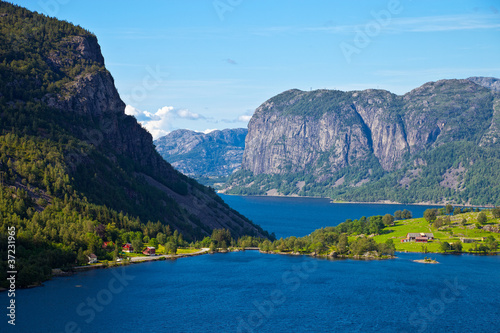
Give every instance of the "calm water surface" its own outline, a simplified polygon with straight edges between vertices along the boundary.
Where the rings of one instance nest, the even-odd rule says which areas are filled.
[[[3,311],[0,332],[287,332],[498,332],[500,313],[500,257],[463,255],[430,255],[441,263],[436,265],[417,264],[411,260],[424,258],[423,254],[399,254],[397,259],[384,261],[322,260],[304,256],[285,256],[260,254],[256,250],[236,253],[206,255],[169,261],[131,265],[123,268],[96,270],[46,282],[44,287],[18,291],[16,295],[17,315],[15,329],[7,325],[6,310]],[[327,212],[318,212],[322,204],[317,203],[315,216],[306,208],[302,217],[296,212],[294,221],[303,221],[309,226],[302,228],[315,230],[318,216],[331,216],[330,205],[322,205]],[[289,210],[297,210],[298,202],[286,199],[274,207],[290,222]],[[7,307],[7,293],[0,293],[0,300],[2,309]],[[266,222],[258,220],[255,215],[252,219],[267,229]],[[382,214],[382,212],[367,213],[358,208],[360,215]],[[287,224],[300,231],[299,222]],[[283,224],[282,235],[288,234]],[[281,215],[275,211],[276,220]]]
[[[347,219],[358,219],[363,216],[367,217],[377,215],[393,214],[397,210],[402,210],[406,209],[412,212],[413,217],[422,217],[425,210],[429,208],[439,208],[443,206],[432,206],[389,204],[373,204],[331,203],[329,199],[290,197],[236,196],[220,194],[224,201],[264,229],[275,233],[278,238],[293,236],[301,237],[309,234],[316,229],[329,226],[335,226]]]

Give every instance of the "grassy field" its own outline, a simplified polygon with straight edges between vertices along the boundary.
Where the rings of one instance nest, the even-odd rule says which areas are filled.
[[[420,252],[424,252],[425,246],[427,252],[442,252],[440,248],[440,243],[445,242],[452,243],[460,240],[461,237],[475,239],[482,243],[481,238],[493,235],[500,242],[500,234],[487,231],[476,227],[478,213],[466,213],[450,216],[451,221],[450,225],[443,227],[438,230],[431,225],[423,218],[396,221],[395,225],[384,229],[388,232],[374,237],[376,243],[382,243],[389,239],[393,239],[397,251]],[[401,243],[401,239],[405,238],[406,234],[412,232],[421,232],[426,233],[430,232],[434,234],[435,239],[427,243],[417,243],[413,242],[405,243]],[[485,225],[499,225],[500,219],[494,219],[491,212],[486,212],[488,219]],[[470,248],[474,247],[474,243],[462,243],[462,252],[468,252]],[[464,218],[467,222],[463,225],[461,223]]]
[[[186,248],[180,248],[177,250],[177,254],[187,254],[194,253],[200,251],[200,249]]]
[[[185,248],[178,248],[177,250],[177,254],[188,254],[196,252],[200,250],[201,249]],[[165,248],[164,246],[160,244],[156,250],[156,253],[159,254],[164,254],[165,252]]]

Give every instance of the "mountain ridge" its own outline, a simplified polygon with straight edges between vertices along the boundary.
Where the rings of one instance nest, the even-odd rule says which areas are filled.
[[[212,190],[174,170],[155,150],[151,135],[131,116],[125,114],[125,106],[116,89],[113,78],[106,68],[96,36],[83,28],[1,1],[0,6],[0,250],[3,258],[7,258],[7,230],[15,229],[18,248],[16,255],[18,272],[16,282],[20,286],[27,286],[50,277],[52,268],[71,268],[75,263],[84,264],[91,253],[107,260],[115,260],[123,243],[137,241],[141,244],[157,238],[180,245],[185,245],[211,235],[214,229],[228,229],[235,238],[245,235],[268,237],[268,233],[231,208]],[[0,278],[6,282],[7,261],[1,260]],[[104,242],[112,242],[117,247],[108,252],[103,246]]]
[[[238,128],[234,129],[215,130],[208,133],[203,133],[182,129],[170,132],[169,134],[154,141],[157,150],[163,158],[179,171],[190,176],[217,177],[225,177],[240,169],[243,153],[247,129]]]
[[[397,183],[406,177],[415,180],[421,176],[410,177],[400,174],[403,169],[410,173],[419,174],[418,165],[433,157],[424,155],[434,153],[443,145],[458,149],[457,142],[478,147],[478,152],[460,153],[467,158],[460,163],[468,170],[476,167],[467,167],[476,157],[471,156],[483,150],[496,161],[500,134],[498,120],[499,93],[495,90],[497,79],[472,77],[468,79],[452,79],[426,83],[403,95],[397,95],[387,91],[372,89],[348,92],[324,90],[306,92],[295,89],[288,90],[271,98],[258,107],[250,121],[241,171],[233,176],[226,185],[227,193],[254,194],[265,194],[271,190],[299,195],[322,195],[336,199],[360,201],[358,188],[371,188],[369,183],[386,182]],[[401,201],[396,197],[401,196],[410,202],[426,201],[423,195],[413,196],[396,190],[397,194],[371,196],[363,193],[371,201],[384,200]],[[474,199],[458,193],[436,191],[435,202],[450,200],[464,203]],[[450,160],[445,169],[459,168]],[[492,180],[497,179],[492,170],[489,175]],[[464,170],[459,177],[466,177],[468,173]],[[305,182],[306,186],[295,186],[299,182]],[[444,169],[438,177],[444,178]],[[434,179],[433,183],[439,186],[440,182]]]

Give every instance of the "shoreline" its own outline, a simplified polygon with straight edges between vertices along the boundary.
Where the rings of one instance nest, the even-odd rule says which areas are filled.
[[[154,261],[158,261],[170,259],[174,259],[202,255],[210,252],[208,248],[203,248],[198,251],[193,253],[188,253],[171,255],[159,255],[151,256],[129,257],[127,258],[128,262],[127,264],[115,262],[111,265],[103,263],[99,263],[94,265],[81,266],[73,267],[74,270],[79,271],[84,271],[96,269],[106,268],[110,268],[128,265],[129,264],[135,264]],[[54,275],[57,276],[64,276],[68,272],[64,272],[60,275]]]
[[[21,289],[31,289],[36,287],[40,287],[44,286],[44,282],[48,281],[55,277],[67,277],[72,276],[81,272],[99,269],[117,268],[120,267],[127,266],[131,264],[138,264],[147,262],[158,261],[204,255],[209,253],[209,248],[202,248],[198,251],[193,253],[189,253],[170,255],[143,256],[137,257],[131,257],[127,258],[127,262],[112,262],[111,264],[107,263],[98,263],[94,265],[80,266],[73,267],[71,271],[63,271],[59,268],[52,269],[52,275],[48,280],[42,281],[37,284],[26,287]],[[0,288],[0,292],[8,290]]]
[[[263,197],[292,198],[303,198],[318,199],[329,200],[333,204],[386,204],[397,205],[420,206],[445,206],[449,204],[453,205],[455,207],[467,207],[490,208],[494,208],[494,205],[475,205],[459,204],[443,202],[439,203],[429,202],[405,203],[397,202],[389,200],[371,201],[335,201],[334,199],[327,197],[308,196],[290,195],[284,195],[280,194],[272,195],[263,194],[259,195],[251,195],[229,194],[221,191],[217,191],[217,194],[221,194],[229,196],[252,197]]]
[[[435,254],[444,255],[448,254],[459,255],[475,255],[482,256],[487,255],[495,256],[500,255],[500,253],[490,254],[471,253],[467,252],[451,253],[410,251],[395,251],[395,255],[386,255],[381,257],[370,255],[356,255],[352,256],[344,255],[318,255],[314,253],[281,252],[263,251],[257,247],[249,247],[247,248],[235,248],[226,251],[210,252],[209,248],[202,248],[198,252],[182,254],[133,257],[126,263],[122,262],[118,263],[114,262],[112,265],[102,263],[94,265],[73,267],[73,271],[66,272],[59,269],[53,269],[53,274],[49,280],[55,277],[69,277],[81,272],[99,269],[116,268],[130,265],[131,264],[138,264],[148,262],[198,256],[208,254],[225,253],[251,251],[259,251],[259,253],[265,254],[291,256],[306,256],[318,259],[335,260],[355,260],[364,261],[379,260],[398,259],[397,253],[404,253]],[[438,264],[437,260],[414,259],[412,262],[428,264]],[[30,289],[44,286],[44,280],[38,284],[29,286],[21,289]],[[0,292],[6,291],[7,289],[0,288]]]

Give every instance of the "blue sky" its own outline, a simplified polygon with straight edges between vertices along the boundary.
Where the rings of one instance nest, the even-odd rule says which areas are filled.
[[[330,0],[179,0],[150,1],[43,0],[17,0],[15,4],[80,25],[97,35],[108,69],[112,74],[121,97],[128,106],[126,112],[133,115],[156,137],[179,128],[202,130],[245,127],[255,108],[276,94],[294,88],[303,90],[318,89],[360,90],[371,88],[385,89],[398,94],[403,94],[429,81],[476,76],[500,76],[500,1],[496,0],[431,0],[366,0],[362,1]]]

